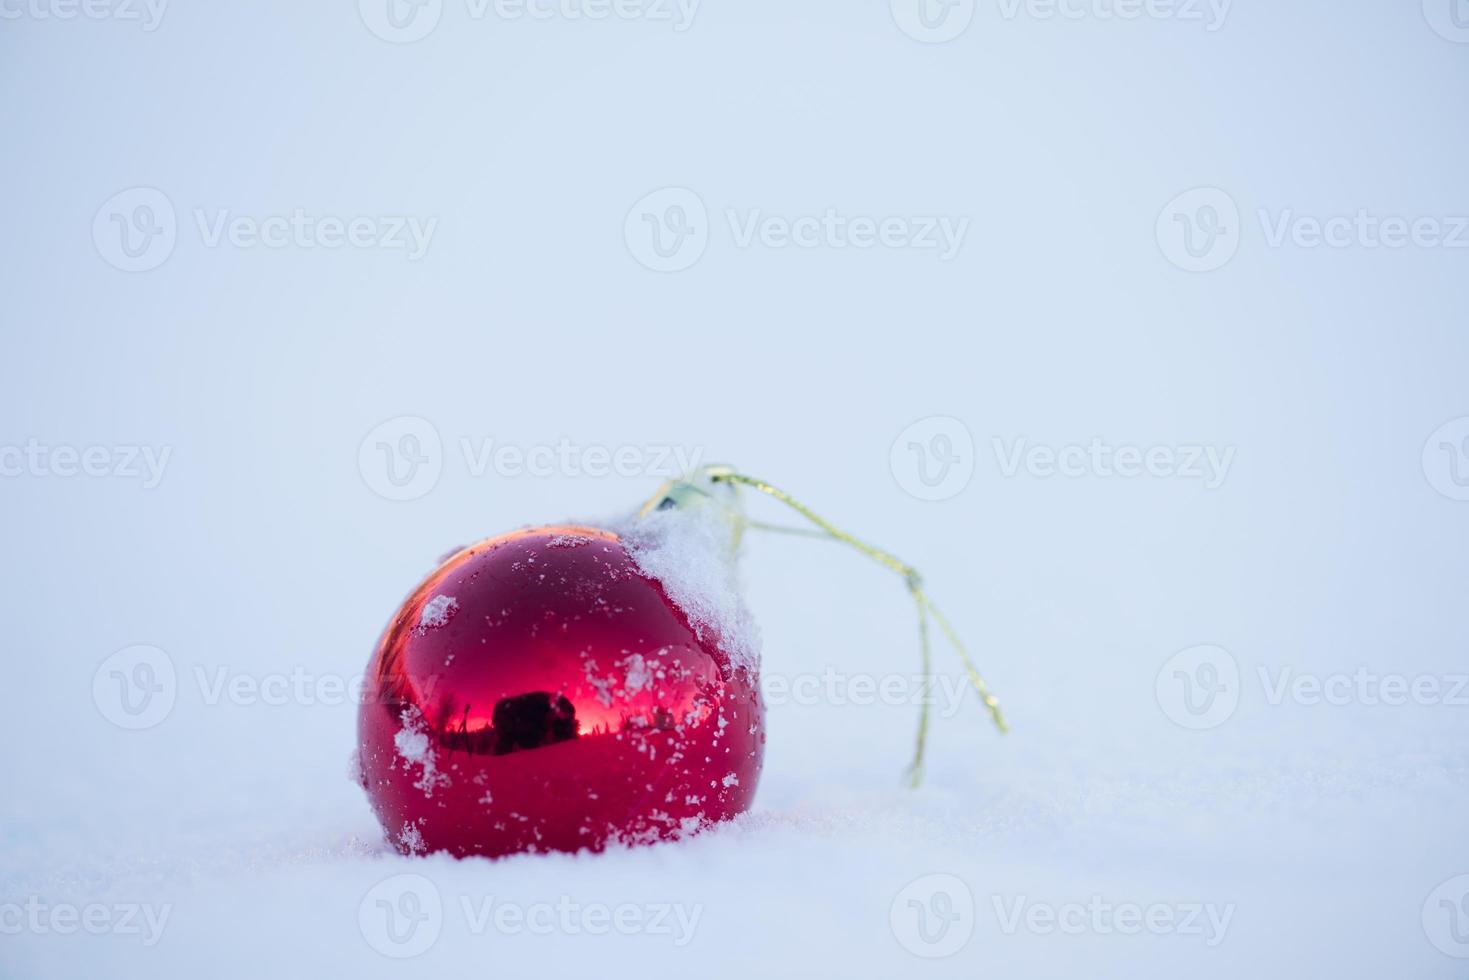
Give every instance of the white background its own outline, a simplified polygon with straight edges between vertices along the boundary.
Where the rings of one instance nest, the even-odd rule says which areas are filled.
[[[1446,677],[1465,672],[1468,503],[1453,499],[1469,457],[1428,441],[1442,424],[1468,415],[1465,248],[1271,245],[1281,215],[1452,219],[1469,213],[1463,109],[1469,50],[1444,4],[1236,1],[1221,24],[1166,16],[1107,18],[1111,4],[955,6],[946,43],[919,41],[911,11],[872,0],[703,0],[691,21],[511,17],[444,0],[434,29],[410,44],[377,37],[374,4],[174,1],[153,30],[121,17],[59,19],[64,0],[4,0],[0,25],[0,446],[170,447],[160,484],[26,467],[0,479],[7,690],[0,781],[0,905],[168,907],[162,938],[6,928],[0,970],[9,976],[394,976],[408,971],[703,976],[1460,976],[1435,888],[1468,870],[1465,706],[1271,703],[1258,671]],[[658,477],[471,474],[459,439],[516,445],[679,446],[772,480],[921,568],[1005,703],[1015,731],[1001,739],[974,702],[936,722],[925,788],[901,788],[917,713],[910,705],[776,704],[757,806],[739,823],[681,844],[601,855],[458,862],[387,854],[361,791],[346,779],[353,705],[207,703],[195,676],[356,675],[396,604],[447,549],[519,525],[626,509],[653,491]],[[917,663],[912,606],[890,574],[828,544],[754,537],[742,562],[770,673],[911,674]],[[692,943],[658,935],[472,934],[458,901],[557,902],[701,905]],[[794,218],[832,209],[844,216],[968,219],[961,249],[741,246],[726,212]],[[437,219],[427,250],[210,245],[199,220],[292,214]],[[1086,447],[1094,437],[1111,446],[1233,448],[1220,486],[1192,477],[1006,474],[1001,446]],[[1234,906],[1226,935],[1005,932],[995,905],[1087,903]],[[380,880],[406,871],[428,876],[445,902],[441,934],[415,961],[381,956],[359,927],[359,903]],[[135,643],[165,650],[178,675],[176,703],[160,724],[135,732],[113,725],[92,698],[98,665]],[[400,415],[427,419],[444,445],[438,482],[411,501],[386,501],[358,460],[367,433]],[[1233,715],[1202,731],[1181,726],[1159,705],[1158,673],[1179,650],[1222,647],[1239,667]],[[944,959],[903,940],[904,886],[925,874],[953,875],[973,897],[969,942]],[[663,187],[689,188],[706,210],[701,251],[679,272],[647,269],[634,204]],[[932,415],[959,419],[969,483],[921,501],[901,432]],[[173,238],[125,272],[106,201],[138,186],[161,191],[174,211]],[[1168,202],[1197,187],[1238,211],[1194,272]]]

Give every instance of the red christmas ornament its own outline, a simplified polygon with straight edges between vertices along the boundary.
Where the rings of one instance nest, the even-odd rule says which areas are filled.
[[[784,491],[727,467],[712,465],[664,486],[635,517],[612,530],[575,525],[539,527],[487,540],[449,556],[402,604],[372,655],[359,720],[358,777],[389,839],[403,852],[448,851],[454,854],[495,856],[524,851],[573,851],[672,838],[742,813],[754,798],[764,752],[764,709],[760,698],[757,641],[734,583],[734,555],[745,528],[782,529],[745,520],[736,495],[739,487],[774,498],[805,517],[819,536],[851,546],[901,576],[916,603],[923,668],[930,670],[929,623],[934,621],[952,645],[997,726],[1006,728],[996,700],[912,567],[841,530]],[[920,779],[930,715],[922,707],[911,775]]]
[[[373,654],[359,720],[360,779],[389,838],[401,851],[496,856],[522,851],[600,849],[609,842],[647,842],[673,837],[743,812],[754,798],[763,755],[764,717],[755,665],[715,623],[692,621],[659,581],[643,571],[618,533],[583,526],[554,526],[518,531],[466,548],[447,559],[403,603]]]

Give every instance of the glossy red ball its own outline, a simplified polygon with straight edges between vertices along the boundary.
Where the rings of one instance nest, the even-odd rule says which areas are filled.
[[[745,811],[754,797],[764,750],[764,712],[754,668],[733,662],[718,634],[692,623],[658,581],[642,573],[622,540],[612,532],[577,525],[528,529],[485,541],[452,555],[409,596],[391,622],[370,661],[359,721],[360,779],[389,840],[402,851],[496,856],[525,851],[601,849],[610,842],[648,842],[674,837]]]

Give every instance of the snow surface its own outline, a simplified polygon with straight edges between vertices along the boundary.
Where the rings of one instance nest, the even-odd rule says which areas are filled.
[[[4,799],[4,902],[112,910],[141,905],[137,933],[5,935],[0,949],[7,976],[401,976],[404,971],[494,969],[514,974],[543,967],[607,975],[806,976],[1445,976],[1448,961],[1426,943],[1419,913],[1430,890],[1469,859],[1460,827],[1466,794],[1462,708],[1273,705],[1254,687],[1229,722],[1205,733],[1182,730],[1161,712],[1152,687],[1162,658],[1118,654],[1100,666],[1059,658],[1022,670],[1013,651],[985,642],[982,655],[1017,726],[1010,737],[993,733],[975,697],[937,704],[928,782],[916,792],[899,786],[916,712],[909,703],[863,703],[839,685],[815,700],[773,697],[766,768],[755,809],[735,822],[677,843],[588,855],[521,856],[495,862],[400,856],[387,848],[359,790],[337,774],[354,725],[352,705],[206,703],[199,691],[182,691],[171,717],[151,730],[121,734],[99,719],[82,721],[93,741]],[[766,686],[853,667],[855,676],[910,676],[914,639],[904,595],[888,575],[814,542],[758,537],[750,550],[754,606],[771,611]],[[912,901],[974,933],[952,957],[917,956]],[[1177,927],[1133,935],[1108,925],[1127,906]],[[410,959],[379,923],[393,910],[427,946]],[[925,882],[958,880],[973,898],[971,913],[921,891]],[[786,567],[823,582],[794,610]],[[961,624],[982,638],[987,618],[961,605]],[[422,744],[400,739],[404,760],[423,762]],[[624,915],[627,931],[596,927],[601,915]],[[1048,907],[1078,929],[1045,926]],[[818,638],[833,655],[803,653]],[[179,660],[180,677],[197,676],[196,665]],[[1038,927],[1006,928],[1039,913]]]

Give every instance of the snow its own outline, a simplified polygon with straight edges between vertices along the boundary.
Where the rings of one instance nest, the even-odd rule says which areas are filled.
[[[639,692],[651,683],[653,679],[653,674],[649,669],[645,659],[641,654],[632,654],[624,660],[625,670],[624,690],[630,695]]]
[[[426,731],[414,726],[405,717],[404,726],[395,736],[394,743],[397,751],[405,760],[422,765],[433,758],[429,752],[429,740]],[[416,709],[407,709],[405,716],[411,711],[416,711]]]
[[[442,627],[447,624],[459,605],[455,597],[441,594],[431,598],[422,608],[418,625],[420,631]]]
[[[1248,549],[1224,549],[1249,526],[1219,528],[1204,549],[1165,528],[1143,533],[1146,555],[1197,563],[1179,585],[1135,562],[1122,577],[1107,574],[1131,541],[1107,524],[1094,555],[1073,549],[1063,576],[1051,559],[1074,529],[1049,532],[1038,514],[1019,527],[994,531],[1001,560],[974,566],[955,535],[903,535],[900,521],[873,533],[922,568],[1005,704],[1015,730],[999,737],[940,642],[934,643],[938,685],[915,687],[916,632],[909,600],[889,574],[839,546],[750,532],[740,562],[767,640],[762,677],[771,694],[817,679],[820,697],[770,697],[766,762],[754,808],[737,820],[670,843],[578,855],[526,855],[494,862],[399,854],[387,845],[359,787],[339,774],[355,733],[355,704],[300,696],[283,705],[204,699],[197,678],[214,676],[206,640],[229,644],[219,662],[258,676],[296,670],[359,672],[425,547],[411,526],[401,534],[402,558],[371,574],[371,602],[346,589],[339,597],[358,639],[320,656],[266,643],[278,624],[240,620],[236,639],[204,615],[190,626],[199,642],[170,644],[179,690],[174,711],[156,728],[123,732],[90,710],[69,729],[48,728],[46,707],[89,690],[94,663],[26,662],[37,696],[13,705],[12,792],[0,797],[0,922],[40,922],[0,938],[0,975],[17,976],[399,977],[410,971],[557,969],[605,975],[1031,977],[1452,976],[1455,964],[1428,940],[1422,918],[1469,868],[1461,817],[1469,806],[1468,746],[1456,650],[1435,657],[1433,609],[1452,598],[1448,581],[1424,576],[1392,600],[1405,616],[1367,616],[1316,641],[1279,645],[1304,604],[1320,624],[1347,613],[1335,590],[1366,596],[1372,562],[1356,565],[1320,596],[1295,588],[1282,613],[1249,601],[1196,598],[1195,581],[1216,597],[1261,574]],[[1231,716],[1204,730],[1184,728],[1158,699],[1179,666],[1197,667],[1188,641],[1218,637],[1237,663],[1241,694]],[[927,779],[917,791],[902,786],[920,694],[936,700]],[[440,784],[421,719],[407,715],[393,744],[428,794]],[[1389,673],[1441,677],[1438,703],[1382,704],[1371,677]],[[338,642],[343,627],[309,602],[291,622],[307,649]],[[1346,676],[1353,703],[1312,702],[1280,679]],[[1301,552],[1255,596],[1270,596],[1325,566]],[[884,523],[880,493],[843,508],[857,521]],[[638,677],[654,668],[643,654],[602,665]],[[62,933],[71,910],[92,915],[103,931]],[[893,698],[854,695],[861,678],[893,682]],[[411,824],[390,831],[411,852],[422,842]],[[1026,515],[1026,488],[1013,488],[1005,512]],[[1396,545],[1367,539],[1362,545],[1390,564]],[[1200,637],[1196,621],[1218,615],[1223,623]],[[1404,630],[1415,640],[1411,657],[1394,646]]]
[[[760,633],[744,601],[729,517],[716,505],[704,508],[656,510],[642,516],[633,516],[609,523],[621,536],[640,571],[660,582],[670,599],[685,613],[698,634],[716,636],[735,666],[759,668]]]
[[[448,773],[438,771],[437,754],[430,750],[430,733],[417,707],[410,707],[403,710],[401,719],[402,727],[394,736],[395,750],[407,765],[420,766],[420,776],[414,783],[415,787],[423,791],[425,797],[431,798],[435,789],[450,784],[451,778]]]
[[[416,854],[424,852],[425,846],[419,827],[406,823],[398,835],[399,841],[412,852]]]
[[[547,548],[573,548],[585,546],[592,543],[593,539],[589,536],[576,534],[559,534],[554,536],[547,541]]]
[[[916,713],[908,698],[877,704],[780,702],[770,709],[767,763],[755,809],[736,821],[673,843],[586,855],[522,856],[496,862],[399,855],[387,847],[360,790],[337,774],[356,716],[353,705],[210,705],[182,694],[172,716],[153,730],[119,733],[100,718],[82,720],[89,747],[3,799],[4,902],[118,911],[138,905],[137,929],[94,936],[28,932],[2,937],[5,975],[383,977],[487,963],[512,973],[553,961],[559,969],[603,973],[883,977],[1087,975],[1234,977],[1261,971],[1273,976],[1440,976],[1440,955],[1425,942],[1418,914],[1431,890],[1469,864],[1461,827],[1467,792],[1462,707],[1270,704],[1271,687],[1253,687],[1232,718],[1211,731],[1184,731],[1155,703],[1154,678],[1171,652],[1068,658],[1062,631],[1035,618],[1056,653],[1022,658],[1024,626],[997,605],[985,616],[958,613],[1016,723],[1012,736],[995,735],[974,698],[934,725],[928,781],[916,792],[900,786]],[[885,576],[817,543],[760,537],[749,544],[751,604],[765,616],[770,676],[838,669],[909,676],[913,636],[905,599]],[[913,929],[923,908],[936,926],[945,908],[971,936],[953,956],[934,959]],[[414,958],[381,931],[388,912],[431,929]],[[405,765],[430,760],[417,719],[407,718],[395,743]],[[794,604],[795,585],[816,577],[832,591]],[[1128,933],[1134,906],[1161,930]],[[941,597],[955,580],[947,567],[928,577]],[[1107,614],[1078,591],[1073,599],[1093,617]],[[412,849],[417,829],[406,825],[394,834]],[[962,889],[941,900],[934,883]],[[1243,677],[1257,673],[1238,648]],[[942,541],[918,549],[941,557]]]
[[[486,958],[507,969],[552,959],[563,969],[665,973],[695,970],[719,977],[811,975],[839,963],[845,976],[973,976],[977,960],[1001,976],[1026,975],[1040,961],[1050,973],[1241,976],[1258,948],[1272,949],[1269,975],[1369,974],[1392,975],[1391,964],[1370,958],[1367,936],[1387,934],[1402,949],[1412,949],[1418,928],[1412,881],[1438,871],[1422,862],[1412,834],[1429,830],[1447,845],[1464,795],[1458,780],[1430,766],[1391,772],[1374,763],[1332,766],[1324,755],[1291,763],[1232,750],[1187,753],[1170,766],[1039,747],[1033,737],[1002,744],[975,727],[941,732],[948,744],[929,786],[916,793],[896,788],[892,767],[874,766],[840,744],[827,746],[820,760],[800,751],[783,718],[757,810],[735,823],[674,844],[580,856],[535,856],[490,863],[387,853],[359,795],[315,785],[308,772],[280,771],[268,782],[293,787],[276,805],[218,809],[219,799],[249,800],[261,777],[243,774],[231,797],[228,780],[210,780],[198,801],[178,800],[151,828],[124,813],[105,819],[69,812],[47,823],[9,820],[10,889],[44,894],[49,902],[146,903],[155,916],[167,913],[161,941],[145,947],[143,934],[68,943],[62,935],[6,937],[11,975],[45,975],[43,964],[91,964],[111,977],[192,971],[213,976],[397,976],[405,965],[380,953],[357,920],[370,894],[414,874],[428,881],[441,903],[437,937],[414,965],[445,968]],[[1086,905],[1096,896],[1110,903],[1201,905],[1230,916],[1223,942],[1209,946],[1210,935],[1003,932],[1017,902]],[[963,954],[929,962],[910,956],[889,925],[892,901],[917,878],[953,875],[973,893],[975,932]],[[570,919],[599,906],[627,906],[645,917],[642,931],[593,935],[577,920],[540,935],[511,917],[485,926],[474,913],[486,900],[521,909],[571,902]],[[699,916],[690,941],[648,927],[663,906]],[[165,795],[170,782],[157,774],[135,790]],[[129,798],[120,784],[103,780],[92,788]]]

